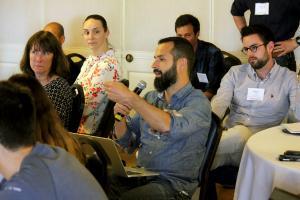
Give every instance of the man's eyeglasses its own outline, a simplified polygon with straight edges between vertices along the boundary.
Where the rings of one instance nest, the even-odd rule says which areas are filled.
[[[264,45],[266,44],[261,44],[259,45],[253,45],[248,48],[248,47],[241,48],[243,49],[241,51],[246,55],[248,52],[249,49],[252,53],[256,53],[256,52],[258,48],[259,47]]]

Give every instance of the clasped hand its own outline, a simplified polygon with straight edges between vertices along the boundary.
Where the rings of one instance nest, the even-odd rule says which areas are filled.
[[[287,40],[278,42],[275,43],[275,46],[273,52],[273,57],[278,57],[282,56],[291,52],[295,49],[296,49],[298,45],[297,44],[295,39],[291,39]]]

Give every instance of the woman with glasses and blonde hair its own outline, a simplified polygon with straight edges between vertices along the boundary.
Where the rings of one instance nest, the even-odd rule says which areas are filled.
[[[107,97],[105,93],[103,83],[106,81],[116,81],[120,79],[120,70],[118,62],[113,50],[110,46],[108,42],[109,31],[108,28],[107,23],[104,17],[94,14],[96,15],[90,15],[84,20],[83,27],[83,36],[88,46],[92,50],[92,55],[88,56],[81,69],[80,73],[76,79],[75,83],[79,84],[83,87],[85,98],[85,104],[82,117],[78,131],[78,133],[93,134],[96,132],[102,116],[106,105],[108,101]]]

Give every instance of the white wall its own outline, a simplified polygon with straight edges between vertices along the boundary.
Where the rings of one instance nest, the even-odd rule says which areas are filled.
[[[81,34],[82,33],[81,29],[84,18],[91,14],[101,13],[101,15],[105,16],[111,31],[110,40],[116,49],[121,49],[121,29],[122,27],[120,22],[122,19],[122,0],[37,0],[0,0],[0,22],[1,26],[0,39],[0,79],[4,79],[9,77],[13,73],[19,72],[19,62],[22,56],[23,50],[29,37],[36,32],[44,27],[44,25],[51,21],[58,21],[64,26],[66,35],[66,41],[64,45],[64,49],[66,53],[71,52],[79,52],[85,55],[90,54],[84,43]]]
[[[233,52],[245,61],[245,57],[240,53],[241,46],[240,37],[230,14],[230,7],[233,0],[144,0],[38,0],[0,0],[0,20],[1,24],[0,41],[0,79],[6,78],[11,74],[19,71],[18,67],[26,41],[32,34],[41,29],[47,23],[51,21],[57,21],[63,24],[66,34],[66,41],[64,45],[64,49],[66,53],[73,52],[78,52],[88,56],[89,52],[83,41],[81,33],[82,24],[85,17],[90,14],[101,14],[107,19],[110,32],[110,42],[115,48],[125,72],[125,76],[130,76],[126,68],[138,73],[141,65],[150,65],[154,49],[158,40],[163,37],[175,35],[174,28],[174,23],[177,16],[186,13],[190,13],[199,18],[201,25],[201,39],[209,41],[214,43],[223,50]],[[124,56],[131,51],[135,56],[135,60],[132,64],[124,61]],[[300,57],[300,47],[296,52],[296,57],[299,65]],[[300,35],[300,29],[297,34]]]
[[[122,28],[121,24],[122,16],[122,0],[62,0],[44,0],[44,20],[43,25],[50,21],[57,21],[63,24],[65,28],[66,36],[65,48],[85,48],[85,45],[81,35],[82,31],[82,25],[84,20],[88,15],[93,14],[99,14],[103,15],[106,19],[111,33],[110,36],[110,40],[113,44],[115,48],[120,49],[121,47],[121,36]]]
[[[126,12],[125,17],[125,27],[131,27],[129,28],[125,28],[125,38],[128,38],[125,44],[125,49],[134,49],[138,51],[153,51],[156,45],[158,40],[164,37],[171,36],[175,36],[174,26],[175,20],[179,15],[189,13],[194,15],[199,18],[201,25],[201,37],[207,41],[209,38],[210,10],[210,1],[204,0],[153,0],[149,1],[145,0],[125,0],[125,8]]]

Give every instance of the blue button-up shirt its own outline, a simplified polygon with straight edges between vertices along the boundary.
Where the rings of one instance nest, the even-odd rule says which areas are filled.
[[[161,133],[153,130],[145,120],[137,113],[134,118],[129,119],[127,123],[128,129],[124,136],[119,140],[119,144],[126,147],[134,137],[133,146],[139,146],[138,161],[138,165],[150,170],[160,172],[160,177],[170,182],[175,190],[180,191],[185,190],[191,194],[198,184],[199,169],[202,162],[205,150],[205,145],[210,126],[211,112],[210,103],[200,90],[196,90],[189,84],[172,96],[170,103],[166,102],[162,93],[154,91],[148,93],[144,96],[147,102],[169,113],[171,117],[171,123],[170,132],[166,133]]]
[[[227,108],[230,108],[230,112],[225,125],[229,128],[239,124],[245,125],[255,132],[274,126],[279,125],[286,116],[289,110],[295,110],[295,100],[297,88],[297,82],[296,73],[275,63],[273,67],[264,80],[261,80],[251,66],[247,64],[232,67],[222,80],[221,86],[212,102],[212,110],[221,118],[222,118]],[[264,90],[263,100],[247,100],[248,88],[259,88]]]

